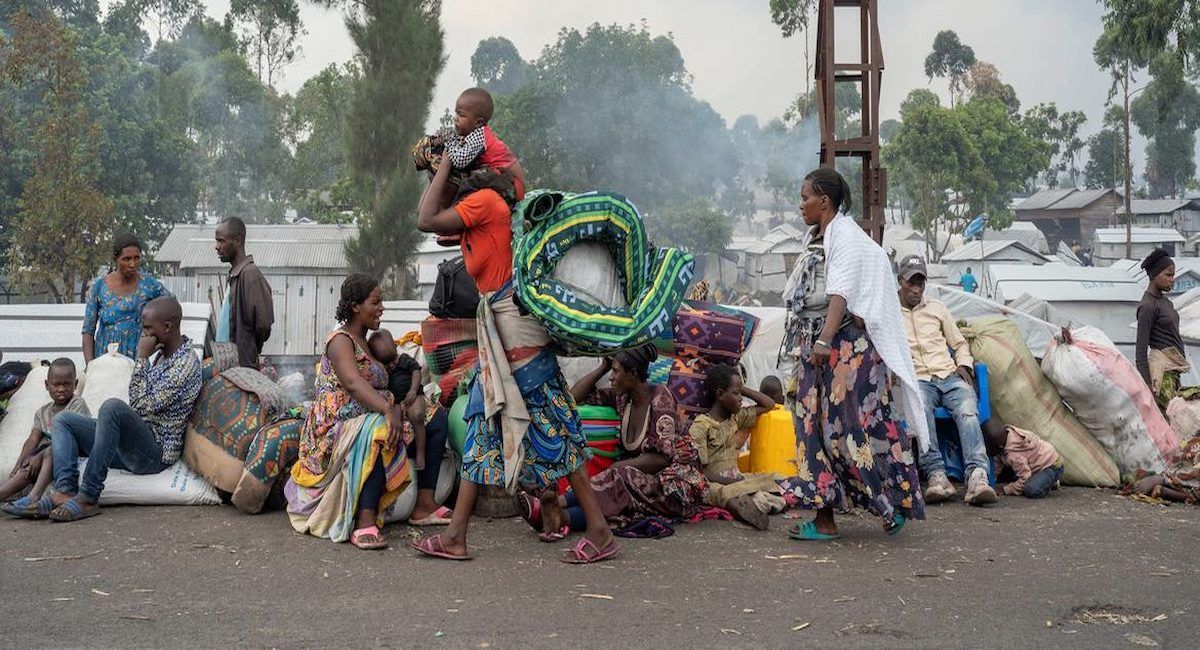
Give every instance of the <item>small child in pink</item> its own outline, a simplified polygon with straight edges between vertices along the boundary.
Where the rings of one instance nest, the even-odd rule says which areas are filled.
[[[989,455],[996,456],[998,461],[1010,467],[1016,475],[1016,480],[1003,486],[1003,494],[1011,496],[1024,494],[1027,498],[1041,498],[1057,487],[1064,468],[1062,460],[1054,447],[1031,432],[1012,426],[1006,426],[994,417],[982,427]]]

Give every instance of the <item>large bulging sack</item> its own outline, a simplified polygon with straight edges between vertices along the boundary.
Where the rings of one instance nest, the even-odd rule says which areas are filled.
[[[1079,419],[1113,458],[1123,477],[1131,480],[1139,470],[1156,473],[1163,471],[1172,463],[1177,453],[1179,441],[1160,411],[1136,368],[1122,355],[1103,332],[1089,326],[1070,332],[1069,342],[1060,341],[1061,336],[1050,341],[1040,367]]]
[[[1188,400],[1183,397],[1175,397],[1169,403],[1167,409],[1167,416],[1173,430],[1180,440],[1187,440],[1193,436],[1200,435],[1200,399]]]
[[[1071,485],[1115,487],[1120,479],[1118,468],[1106,451],[1066,407],[1059,392],[1044,375],[1014,323],[1002,316],[980,318],[962,330],[970,345],[970,350],[975,359],[989,365],[990,403],[993,414],[1005,423],[1035,432],[1056,448],[1064,463],[1063,482]]]
[[[22,446],[32,429],[35,415],[40,408],[52,400],[45,388],[45,382],[48,370],[45,366],[38,365],[33,367],[21,387],[11,397],[4,417],[0,424],[0,477],[7,478],[20,453]]]
[[[113,350],[92,360],[87,366],[80,383],[79,393],[94,416],[106,400],[115,398],[128,403],[128,387],[135,365],[133,360]]]

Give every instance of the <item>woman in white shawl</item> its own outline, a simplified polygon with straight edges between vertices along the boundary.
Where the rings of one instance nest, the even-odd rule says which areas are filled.
[[[784,345],[797,358],[794,412],[797,435],[797,477],[784,482],[803,507],[817,510],[816,518],[792,528],[791,538],[803,540],[827,540],[839,537],[833,510],[848,501],[880,517],[887,534],[897,534],[909,518],[925,518],[911,438],[916,437],[926,447],[927,433],[913,366],[901,320],[895,280],[887,254],[846,214],[850,208],[850,188],[842,176],[832,169],[822,168],[807,174],[801,193],[801,213],[809,229],[805,247],[783,293],[790,312]]]

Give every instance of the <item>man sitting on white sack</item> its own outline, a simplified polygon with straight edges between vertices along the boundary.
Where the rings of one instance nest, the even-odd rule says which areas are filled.
[[[110,467],[142,475],[159,473],[176,462],[181,453],[185,428],[202,385],[200,361],[191,349],[191,340],[180,332],[182,310],[178,300],[168,296],[149,301],[142,311],[142,334],[136,349],[136,365],[129,384],[129,404],[113,397],[103,403],[96,419],[69,412],[60,413],[50,425],[55,494],[47,496],[17,516],[36,518],[48,517],[55,521],[72,521],[96,515],[100,510],[98,503]],[[81,455],[89,458],[80,481],[77,461]]]

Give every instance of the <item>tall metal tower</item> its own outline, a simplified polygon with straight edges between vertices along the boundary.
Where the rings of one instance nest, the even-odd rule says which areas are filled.
[[[834,167],[837,157],[858,157],[862,164],[863,216],[860,223],[877,242],[882,242],[887,179],[885,170],[879,166],[879,93],[884,65],[878,23],[877,0],[819,0],[815,74],[821,133],[820,161],[822,166]],[[862,100],[861,113],[861,133],[839,140],[836,131],[835,86],[839,83],[858,84]],[[845,14],[857,10],[859,21],[859,61],[839,63],[835,59],[835,12],[840,8]]]

